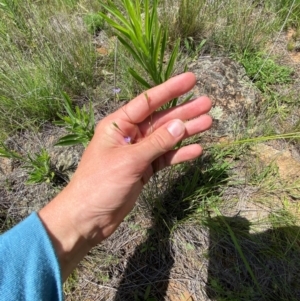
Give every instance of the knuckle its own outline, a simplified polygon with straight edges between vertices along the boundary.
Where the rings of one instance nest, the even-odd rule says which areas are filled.
[[[166,139],[162,134],[156,133],[155,135],[151,135],[149,138],[149,141],[155,148],[165,152],[169,150],[169,146],[166,140]]]

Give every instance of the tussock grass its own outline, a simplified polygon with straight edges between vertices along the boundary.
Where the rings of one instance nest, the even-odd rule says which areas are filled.
[[[179,1],[175,0],[167,1],[163,1],[161,17],[162,20],[165,24],[165,26],[169,27],[171,40],[174,41],[179,37],[182,39],[185,39],[189,37],[197,38],[204,34],[207,27],[208,19],[208,15],[206,18],[205,16],[213,11],[214,7],[208,6],[206,5],[206,1],[200,0],[195,0]],[[214,19],[213,13],[210,17],[212,22]]]
[[[193,38],[198,43],[203,39],[207,40],[205,49],[209,52],[220,53],[231,53],[233,52],[242,54],[245,51],[256,51],[263,47],[277,28],[278,19],[276,18],[275,11],[271,9],[266,5],[256,5],[255,3],[243,2],[237,0],[225,1],[218,0],[214,1],[192,0],[183,0],[177,1],[176,0],[164,2],[162,15],[165,23],[169,27],[171,39],[180,37],[183,41],[188,38]]]
[[[86,87],[91,85],[93,80],[93,70],[95,62],[95,53],[91,43],[91,37],[87,32],[80,15],[68,11],[68,4],[74,4],[73,0],[64,5],[63,2],[57,2],[57,8],[54,4],[38,5],[30,1],[15,2],[8,1],[9,5],[0,8],[1,17],[0,28],[1,61],[0,66],[0,108],[1,112],[0,127],[6,131],[10,129],[26,127],[35,123],[39,123],[53,119],[62,108],[60,92],[65,90],[74,95],[85,93]]]

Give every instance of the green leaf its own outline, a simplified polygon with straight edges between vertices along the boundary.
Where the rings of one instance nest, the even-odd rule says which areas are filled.
[[[162,32],[162,27],[160,27],[157,34],[154,47],[153,56],[153,62],[156,67],[158,66],[158,61],[159,55],[161,48],[162,44],[161,46]]]
[[[17,159],[21,161],[22,161],[25,159],[17,153],[9,149],[5,144],[1,142],[0,145],[1,146],[0,149],[0,157],[3,157],[13,159]]]
[[[112,18],[103,13],[99,14],[117,31],[117,35],[119,40],[132,56],[135,61],[146,71],[154,84],[160,84],[169,78],[174,71],[174,67],[179,51],[179,40],[176,44],[166,68],[164,68],[164,60],[168,39],[168,30],[164,26],[160,24],[157,11],[158,4],[158,0],[151,1],[147,0],[143,1],[144,17],[142,21],[141,12],[141,0],[121,0],[123,8],[119,9],[112,1],[108,1],[103,6],[107,12],[111,14]],[[129,72],[137,81],[147,88],[152,86],[135,70],[130,67]],[[149,6],[151,2],[152,8]]]
[[[56,146],[70,146],[79,144],[83,144],[85,146],[87,145],[89,141],[85,138],[78,138],[78,139],[62,140],[63,141],[59,140],[55,145]]]
[[[70,98],[67,93],[63,92],[62,91],[62,95],[64,100],[64,107],[70,118],[75,119],[76,119],[76,115],[74,113],[72,109],[72,103]]]
[[[236,249],[244,263],[247,270],[251,277],[259,292],[262,293],[262,292],[259,285],[257,280],[244,254],[240,245],[237,240],[235,235],[229,224],[226,221],[223,216],[220,212],[218,208],[214,208],[215,213],[220,217],[222,221],[225,225],[226,226],[232,240],[234,244]]]
[[[74,139],[75,140],[81,138],[77,135],[79,134],[71,134],[64,136],[58,140],[69,140]]]
[[[91,126],[91,134],[94,135],[95,121],[95,117],[92,105],[90,102],[89,113],[89,121],[88,125]]]
[[[155,31],[156,30],[159,23],[158,14],[157,15],[158,10],[157,5],[158,7],[158,1],[156,0],[154,0],[152,5],[151,14],[150,25],[152,29],[153,27]]]
[[[170,58],[169,61],[167,68],[165,72],[165,80],[168,80],[170,77],[173,71],[175,63],[177,59],[179,50],[180,40],[178,40],[173,50]]]
[[[147,68],[144,62],[140,57],[136,51],[135,51],[133,47],[130,46],[128,42],[124,40],[121,36],[118,35],[118,38],[120,41],[130,53],[131,53],[135,60],[137,60],[144,69],[147,70]]]
[[[12,158],[12,156],[10,152],[7,152],[5,149],[1,149],[0,147],[0,157],[11,158]]]
[[[131,68],[129,68],[129,72],[134,78],[148,89],[151,88],[151,85],[139,75],[136,71]]]
[[[183,104],[187,102],[192,99],[192,98],[194,95],[194,93],[191,93],[185,97],[182,102],[182,104]]]
[[[187,72],[188,68],[187,63],[184,68],[184,72]]]
[[[89,104],[89,108],[84,105],[81,109],[77,106],[75,107],[75,111],[73,111],[70,104],[70,100],[67,94],[65,94],[65,104],[67,112],[70,116],[64,116],[58,115],[62,120],[55,123],[65,127],[70,133],[70,134],[63,137],[59,139],[59,141],[54,145],[61,146],[73,145],[81,143],[86,147],[88,143],[92,138],[94,134],[95,123],[95,119],[93,110],[91,102]]]
[[[148,285],[144,295],[144,299],[147,300],[149,297],[151,290],[151,285]]]
[[[150,40],[151,36],[151,27],[149,15],[149,1],[147,0],[145,0],[144,3],[145,22],[145,31],[147,39],[148,40]]]
[[[112,1],[108,1],[108,5],[101,3],[101,4],[105,9],[122,23],[128,28],[130,28],[130,24],[129,23],[123,15],[115,5]],[[99,12],[100,16],[102,16],[106,21],[110,20],[113,21],[107,15],[101,12]]]
[[[167,30],[165,30],[161,44],[160,53],[160,60],[159,69],[159,73],[161,76],[162,77],[163,66],[164,62],[163,62],[165,54],[165,51],[167,43],[167,34],[168,36]],[[165,81],[165,78],[161,78],[162,82]]]
[[[48,183],[52,181],[55,175],[55,173],[52,169],[51,167],[50,156],[46,149],[42,149],[41,152],[33,155],[27,154],[27,159],[23,161],[25,161],[25,164],[21,167],[27,170],[29,177],[27,181],[28,184],[31,184],[44,182],[48,182]]]
[[[203,39],[200,44],[196,47],[196,52],[198,53],[203,47],[206,43],[207,40],[205,39]]]
[[[72,141],[76,144],[81,142],[83,140],[87,140],[87,137],[82,137],[84,136],[80,135],[78,133],[76,134],[72,134],[61,137],[55,145],[60,145],[60,143],[70,142]]]
[[[112,27],[120,32],[128,38],[130,38],[130,28],[126,28],[120,25],[110,18],[104,14],[103,13],[99,13],[105,20],[108,24],[112,26]]]
[[[170,108],[173,107],[177,106],[178,100],[178,98],[174,98],[171,102],[168,107]]]
[[[135,39],[138,43],[138,47],[140,47],[145,55],[149,57],[149,49],[148,49],[144,39],[143,38],[143,33],[141,16],[140,3],[139,1],[135,1],[135,6],[133,6],[133,1],[131,0],[124,0],[125,2],[125,7],[130,18],[130,21],[132,29],[135,34],[135,36],[131,36],[132,40],[134,40]]]

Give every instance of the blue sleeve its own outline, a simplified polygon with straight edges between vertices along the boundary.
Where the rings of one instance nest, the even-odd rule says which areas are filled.
[[[44,227],[37,214],[38,213],[34,213],[16,226],[0,236],[0,300],[11,301],[35,300],[42,301],[62,301],[63,299],[61,274],[58,260],[49,237]]]

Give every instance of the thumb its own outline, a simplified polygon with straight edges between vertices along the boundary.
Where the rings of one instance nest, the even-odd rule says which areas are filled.
[[[151,163],[157,158],[173,148],[183,137],[185,133],[185,125],[180,119],[176,119],[166,124],[159,128],[154,132],[143,140],[141,144],[139,145],[140,149],[139,150],[141,154],[141,158],[145,160],[150,163]]]

